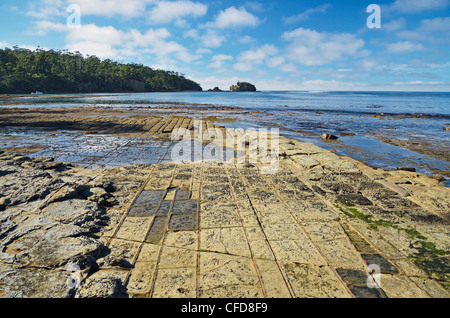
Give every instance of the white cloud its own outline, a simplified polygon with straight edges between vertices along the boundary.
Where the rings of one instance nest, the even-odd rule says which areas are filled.
[[[267,65],[268,67],[276,69],[285,72],[293,72],[297,71],[297,67],[291,63],[287,63],[285,57],[279,55],[280,50],[273,45],[266,44],[262,46],[245,51],[240,54],[237,59],[237,63],[233,64],[233,69],[240,71],[247,71],[254,70],[256,65]]]
[[[404,18],[402,17],[395,20],[385,23],[382,24],[382,30],[389,32],[392,32],[400,30],[405,28],[406,24],[406,22]]]
[[[269,67],[276,68],[284,64],[285,62],[285,58],[281,56],[276,56],[267,60],[267,64]]]
[[[78,51],[84,54],[95,55],[100,58],[113,58],[117,56],[118,52],[118,47],[125,41],[125,33],[112,27],[113,26],[100,27],[94,24],[88,24],[84,25],[81,25],[80,28],[68,29],[69,30],[66,35],[66,46],[69,51]]]
[[[240,27],[255,27],[259,25],[261,21],[260,22],[259,18],[250,13],[244,8],[242,7],[238,9],[233,6],[221,11],[220,12],[214,22],[208,24],[207,26],[222,29]]]
[[[180,24],[181,19],[187,17],[201,17],[207,13],[207,6],[203,4],[198,2],[186,1],[158,1],[155,5],[151,10],[149,14],[149,22],[158,24],[171,22],[175,20]]]
[[[208,67],[211,68],[216,68],[218,69],[223,67],[224,66],[224,62],[227,61],[233,60],[233,58],[231,55],[219,54],[217,55],[215,55],[211,58],[212,62]]]
[[[232,67],[236,70],[241,71],[248,71],[252,69],[254,65],[262,64],[268,59],[278,54],[278,50],[275,46],[271,45],[265,45],[254,49],[249,50],[241,53],[237,59],[239,61]]]
[[[267,3],[261,2],[249,1],[245,1],[247,2],[243,3],[243,6],[253,11],[260,12],[266,11],[267,9]]]
[[[84,54],[95,55],[101,58],[112,58],[119,59],[125,56],[142,56],[151,53],[159,65],[175,65],[179,60],[188,63],[200,58],[200,55],[191,54],[188,49],[176,42],[167,40],[172,35],[165,28],[155,29],[150,29],[143,33],[138,30],[134,29],[126,31],[119,30],[111,26],[98,26],[94,24],[82,24],[80,28],[62,28],[66,25],[47,24],[56,30],[66,33],[66,48],[70,51],[79,51]]]
[[[408,41],[401,41],[396,43],[388,44],[386,47],[388,52],[394,54],[400,54],[414,52],[420,51],[424,50],[424,49],[423,45],[419,43],[415,43]]]
[[[12,47],[7,43],[9,42],[4,41],[0,41],[0,48]]]
[[[25,12],[28,16],[40,19],[48,19],[52,17],[62,16],[66,14],[65,10],[67,6],[65,4],[63,0],[42,0],[37,3],[28,2],[29,10]]]
[[[283,64],[282,64],[277,67],[276,68],[281,71],[288,73],[294,73],[298,71],[298,69],[296,65],[292,63],[285,63]]]
[[[117,45],[121,44],[124,39],[124,32],[118,30],[112,26],[101,27],[94,24],[84,24],[78,28],[70,29],[68,36],[68,40],[71,42],[77,42],[90,41],[100,43],[106,43],[110,45]]]
[[[372,71],[378,68],[378,63],[375,59],[369,58],[368,58],[363,59],[363,60],[355,62],[354,65],[357,71]]]
[[[245,35],[239,38],[239,43],[244,44],[249,44],[257,42],[255,41],[257,40],[247,35]]]
[[[43,20],[51,20],[56,17],[66,17],[67,14],[66,10],[70,4],[76,4],[80,6],[82,15],[94,15],[108,17],[116,15],[129,18],[143,16],[147,13],[147,5],[156,2],[155,0],[129,0],[125,1],[121,0],[40,0],[28,3],[28,11],[25,12],[29,16]]]
[[[237,59],[237,63],[233,64],[233,69],[240,71],[249,71],[254,70],[262,72],[262,69],[255,69],[255,66],[260,65],[265,65],[271,68],[284,72],[288,72],[290,73],[297,72],[298,70],[296,65],[288,62],[286,58],[280,55],[280,50],[273,45],[266,44],[262,46],[245,51],[240,54]]]
[[[364,83],[345,82],[341,81],[331,80],[309,80],[301,83],[300,88],[306,90],[351,90],[360,88],[366,88],[368,85]]]
[[[416,30],[406,30],[398,32],[397,35],[401,38],[412,40],[432,41],[443,42],[448,42],[450,35],[450,17],[446,17],[442,18],[438,16],[437,18],[421,20],[419,26]]]
[[[406,85],[410,86],[411,85],[431,85],[442,85],[446,84],[444,82],[434,81],[427,82],[421,81],[411,81],[407,82],[394,82],[393,85],[395,86]]]
[[[199,37],[204,46],[208,48],[215,48],[220,47],[225,40],[226,38],[222,35],[218,34],[215,30],[208,30],[205,34]]]
[[[438,10],[444,9],[450,6],[450,0],[425,0],[427,1],[421,0],[397,0],[392,4],[387,6],[388,11],[392,11],[391,10],[409,14],[417,13],[421,13],[425,11]]]
[[[319,13],[324,13],[331,8],[332,8],[332,4],[325,4],[315,8],[310,8],[303,12],[299,14],[285,18],[283,19],[285,23],[290,24],[308,20],[312,14]]]
[[[198,50],[197,48],[196,54],[209,54],[213,52],[210,49],[200,48]]]
[[[323,33],[308,29],[299,28],[293,31],[283,33],[282,38],[287,41],[291,42],[286,49],[286,56],[291,60],[301,65],[314,66],[323,65],[338,61],[344,60],[349,57],[359,57],[367,55],[367,51],[363,51],[364,43],[363,39],[358,39],[355,35],[346,33]]]
[[[139,31],[134,29],[130,30],[129,33],[128,38],[130,38],[132,46],[146,47],[152,44],[153,43],[162,41],[167,38],[171,35],[169,31],[168,32],[165,28],[161,28],[159,29],[155,29],[157,30],[151,29],[147,30],[147,32],[143,34]]]
[[[81,8],[81,13],[84,15],[92,15],[105,16],[109,17],[115,15],[117,15],[132,18],[130,17],[135,17],[142,16],[146,14],[146,8],[147,4],[154,2],[154,0],[129,0],[125,1],[121,0],[66,0],[67,6],[69,3],[74,4],[79,4]]]
[[[65,24],[60,23],[56,23],[51,21],[41,20],[43,21],[37,21],[33,23],[33,27],[27,31],[27,34],[34,35],[42,35],[40,36],[47,34],[49,31],[64,32],[69,30],[68,26]]]

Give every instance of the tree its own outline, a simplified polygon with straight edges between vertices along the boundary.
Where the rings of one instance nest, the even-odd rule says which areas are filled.
[[[200,85],[188,79],[184,75],[174,71],[154,70],[149,67],[136,63],[124,64],[108,59],[102,61],[97,56],[89,56],[85,57],[79,52],[56,51],[52,50],[46,51],[40,48],[33,51],[14,46],[14,50],[7,48],[0,50],[0,93],[17,93],[26,94],[37,90],[49,93],[81,93],[104,92],[125,92],[134,91],[134,87],[144,87],[146,92],[163,91],[202,91]]]

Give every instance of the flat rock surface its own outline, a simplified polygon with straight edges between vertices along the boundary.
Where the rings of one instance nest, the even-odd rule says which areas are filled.
[[[0,152],[0,297],[148,297],[152,298],[183,297],[367,297],[372,298],[395,297],[449,297],[450,267],[450,190],[435,180],[414,172],[375,170],[349,158],[341,157],[313,145],[293,141],[280,137],[280,160],[277,172],[273,174],[261,174],[262,164],[199,162],[124,166],[111,169],[88,169],[68,164],[48,166],[43,158],[32,159]]]

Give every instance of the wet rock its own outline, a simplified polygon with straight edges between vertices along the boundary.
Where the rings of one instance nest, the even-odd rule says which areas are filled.
[[[397,170],[401,171],[416,172],[416,168],[412,167],[397,167]]]
[[[24,156],[15,156],[17,157],[13,157],[12,160],[13,160],[17,163],[19,164],[24,162],[26,161],[30,161],[32,160],[28,157]]]
[[[438,180],[436,181],[442,182],[446,180],[446,178],[440,175],[436,174],[435,175],[431,175],[430,178],[433,179]]]
[[[43,157],[39,157],[35,158],[35,161],[40,162],[54,162],[54,158],[47,156]]]
[[[449,131],[450,131],[450,126],[446,126],[444,129],[444,130]]]
[[[368,205],[373,205],[373,203],[362,195],[360,194],[342,194],[337,196],[337,199],[343,203],[348,206],[352,206],[356,204],[365,206]]]
[[[337,136],[330,134],[324,133],[321,137],[322,139],[329,140],[337,140],[338,138]]]
[[[355,133],[351,133],[343,132],[339,134],[342,136],[355,136],[356,134]]]

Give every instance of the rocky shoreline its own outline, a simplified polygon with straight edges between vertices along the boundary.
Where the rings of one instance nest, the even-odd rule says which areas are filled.
[[[56,162],[50,157],[30,158],[16,153],[0,151],[0,298],[23,297],[51,298],[70,297],[317,297],[449,297],[450,267],[450,190],[436,180],[415,172],[376,170],[350,158],[338,156],[327,150],[280,136],[280,159],[278,173],[261,175],[262,163],[253,164],[232,162],[163,163],[148,165],[129,165],[108,169],[87,169],[73,164]],[[191,121],[173,117],[143,119],[140,126],[128,118],[116,119],[124,133],[142,138],[167,140],[173,130],[192,125]],[[376,277],[365,270],[371,263],[379,266],[379,288],[367,288],[367,281]],[[76,120],[79,129],[92,128],[92,116]],[[204,120],[203,125],[219,130],[224,128]]]

